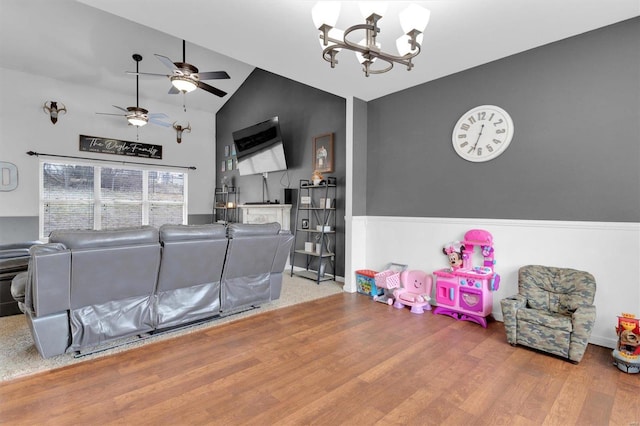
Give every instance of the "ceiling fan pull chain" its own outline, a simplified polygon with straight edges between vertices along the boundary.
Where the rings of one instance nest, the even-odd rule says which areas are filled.
[[[184,112],[187,112],[186,107],[186,99],[185,92],[182,93],[183,97],[183,108]]]

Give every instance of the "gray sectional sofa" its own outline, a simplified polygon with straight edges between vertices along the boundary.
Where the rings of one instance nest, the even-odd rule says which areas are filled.
[[[49,243],[31,247],[28,270],[13,278],[12,291],[26,316],[38,351],[45,358],[69,352],[77,352],[129,336],[153,333],[210,318],[229,315],[280,298],[283,271],[291,248],[293,237],[289,231],[281,231],[278,223],[256,225],[252,224],[163,225],[158,229],[150,227],[101,231],[80,230],[63,230],[51,232]]]

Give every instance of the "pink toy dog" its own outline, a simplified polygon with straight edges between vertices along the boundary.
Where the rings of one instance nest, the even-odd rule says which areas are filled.
[[[425,309],[431,310],[430,304],[433,281],[431,275],[421,270],[410,270],[401,272],[400,279],[402,286],[394,291],[395,302],[393,306],[396,308],[401,309],[407,306],[411,306],[411,312],[415,314],[423,314]]]

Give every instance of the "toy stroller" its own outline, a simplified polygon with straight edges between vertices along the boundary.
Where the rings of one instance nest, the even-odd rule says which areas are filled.
[[[385,266],[385,270],[374,275],[376,288],[383,290],[383,294],[373,296],[373,300],[382,303],[393,305],[394,301],[394,297],[393,294],[395,289],[400,287],[400,273],[407,269],[408,265],[394,263],[390,263]]]

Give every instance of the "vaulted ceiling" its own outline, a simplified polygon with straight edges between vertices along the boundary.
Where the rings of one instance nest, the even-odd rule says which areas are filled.
[[[140,71],[165,74],[166,68],[152,55],[156,52],[179,62],[182,58],[182,38],[187,41],[186,60],[204,71],[227,70],[232,79],[209,81],[212,85],[233,94],[255,67],[260,68],[343,97],[355,96],[366,101],[549,43],[640,15],[640,0],[438,0],[417,2],[431,11],[431,20],[425,32],[422,53],[414,60],[415,68],[409,72],[399,65],[386,74],[365,77],[358,62],[350,52],[340,52],[335,70],[322,59],[318,36],[311,19],[311,9],[316,1],[292,0],[239,0],[217,1],[191,0],[1,0],[0,5],[0,67],[46,76],[59,80],[103,87],[125,96],[134,96],[135,79],[124,72],[135,70],[132,53],[143,55]],[[408,2],[392,1],[386,14],[380,22],[383,50],[395,51],[395,39],[402,33],[396,15]],[[170,83],[166,78],[140,78],[141,96],[166,101]],[[216,112],[229,97],[219,98],[203,91],[185,96],[187,104],[205,111]],[[362,21],[356,2],[342,2],[342,12],[337,26],[342,29]]]

